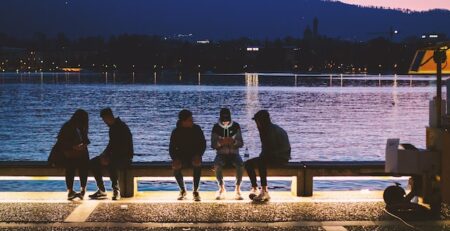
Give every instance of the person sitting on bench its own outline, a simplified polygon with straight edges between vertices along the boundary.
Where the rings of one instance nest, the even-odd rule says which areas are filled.
[[[211,135],[211,147],[216,150],[216,156],[214,162],[214,166],[219,189],[216,195],[216,200],[220,200],[225,198],[225,193],[226,193],[222,170],[225,165],[234,165],[236,169],[235,194],[235,200],[243,200],[241,195],[240,186],[242,181],[243,163],[242,159],[239,153],[239,149],[243,147],[243,140],[240,125],[235,121],[231,121],[231,111],[227,108],[222,108],[220,111],[220,117],[218,122],[213,127]]]
[[[88,136],[88,114],[85,110],[79,109],[72,115],[70,120],[63,125],[58,135],[56,143],[53,148],[48,159],[49,163],[53,166],[61,167],[65,167],[65,176],[68,195],[68,200],[72,200],[78,197],[83,200],[85,194],[88,176],[89,164],[89,155],[87,147],[90,143]],[[78,170],[81,188],[80,194],[73,190],[74,181],[76,170]]]
[[[270,200],[267,184],[267,166],[277,166],[286,164],[290,160],[291,149],[289,139],[287,133],[280,127],[272,123],[270,117],[268,110],[260,110],[254,115],[253,120],[255,120],[260,136],[262,148],[259,157],[247,160],[244,164],[251,182],[252,188],[249,197],[255,201],[266,201]],[[258,188],[255,170],[256,166],[259,170],[260,178],[262,188],[258,196]]]
[[[97,183],[98,191],[88,197],[92,199],[102,199],[107,197],[102,175],[102,168],[105,167],[108,169],[113,189],[113,200],[119,200],[121,196],[120,194],[119,181],[119,170],[126,168],[131,164],[134,153],[132,135],[129,128],[119,117],[115,118],[111,109],[110,108],[106,108],[101,111],[100,115],[105,123],[105,124],[109,126],[109,142],[102,154],[94,158],[90,162],[90,166]]]
[[[186,190],[182,173],[182,167],[193,167],[193,197],[195,201],[201,201],[200,196],[198,192],[201,174],[201,167],[202,157],[206,149],[206,141],[202,129],[193,122],[192,112],[185,110],[179,111],[178,120],[176,127],[172,132],[170,139],[169,149],[169,153],[172,160],[172,167],[174,175],[180,189],[180,193],[177,200],[182,200],[186,199]]]

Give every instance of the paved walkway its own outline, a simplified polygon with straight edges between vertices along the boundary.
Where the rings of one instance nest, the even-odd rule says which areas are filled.
[[[232,200],[233,192],[229,192],[228,199],[219,201],[214,200],[214,192],[202,192],[202,203],[194,202],[190,199],[180,202],[176,200],[177,192],[153,192],[139,193],[135,198],[127,198],[120,201],[102,200],[98,201],[88,200],[72,202],[65,200],[66,194],[61,192],[43,193],[16,192],[12,193],[0,192],[0,230],[353,230],[436,230],[450,230],[450,213],[448,207],[444,208],[440,220],[428,221],[409,221],[405,224],[386,213],[381,199],[381,192],[356,191],[346,192],[317,192],[314,197],[306,198],[293,197],[287,192],[273,192],[271,202],[264,204],[256,204],[247,199],[242,201]]]

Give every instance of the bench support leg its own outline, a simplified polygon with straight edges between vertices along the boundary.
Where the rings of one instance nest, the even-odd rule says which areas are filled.
[[[305,171],[304,184],[304,192],[303,196],[308,197],[314,196],[313,195],[313,174],[307,170]]]
[[[127,197],[132,197],[134,196],[136,191],[137,191],[137,180],[132,174],[130,171],[121,171],[119,178],[119,184],[121,192],[121,196],[126,198]]]
[[[299,197],[304,195],[304,171],[303,169],[299,169],[296,176],[293,177],[291,187],[291,191],[292,195]]]

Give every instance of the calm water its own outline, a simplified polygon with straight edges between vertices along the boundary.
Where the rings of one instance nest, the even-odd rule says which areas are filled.
[[[425,147],[425,127],[428,122],[428,100],[435,95],[434,78],[402,76],[309,76],[285,74],[200,75],[146,74],[137,75],[129,74],[49,74],[2,74],[0,82],[0,160],[46,160],[60,127],[78,107],[90,112],[90,154],[95,156],[101,153],[108,141],[107,128],[98,116],[101,108],[108,106],[128,124],[133,134],[137,161],[160,161],[169,160],[168,143],[171,131],[175,125],[178,111],[184,107],[193,111],[195,120],[203,129],[208,141],[213,124],[217,121],[219,109],[226,106],[232,110],[233,118],[241,124],[245,146],[251,156],[258,156],[260,143],[257,129],[251,118],[259,109],[268,109],[274,121],[288,132],[292,148],[292,161],[315,160],[353,160],[357,161],[384,160],[385,143],[388,138],[400,138],[402,142],[412,143],[418,147]],[[203,160],[213,160],[215,153],[208,147]]]

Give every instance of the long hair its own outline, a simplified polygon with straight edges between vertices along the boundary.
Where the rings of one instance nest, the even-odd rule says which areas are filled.
[[[81,109],[77,109],[69,121],[71,123],[78,128],[79,128],[82,133],[87,136],[89,125],[89,121],[88,114],[85,110]]]

